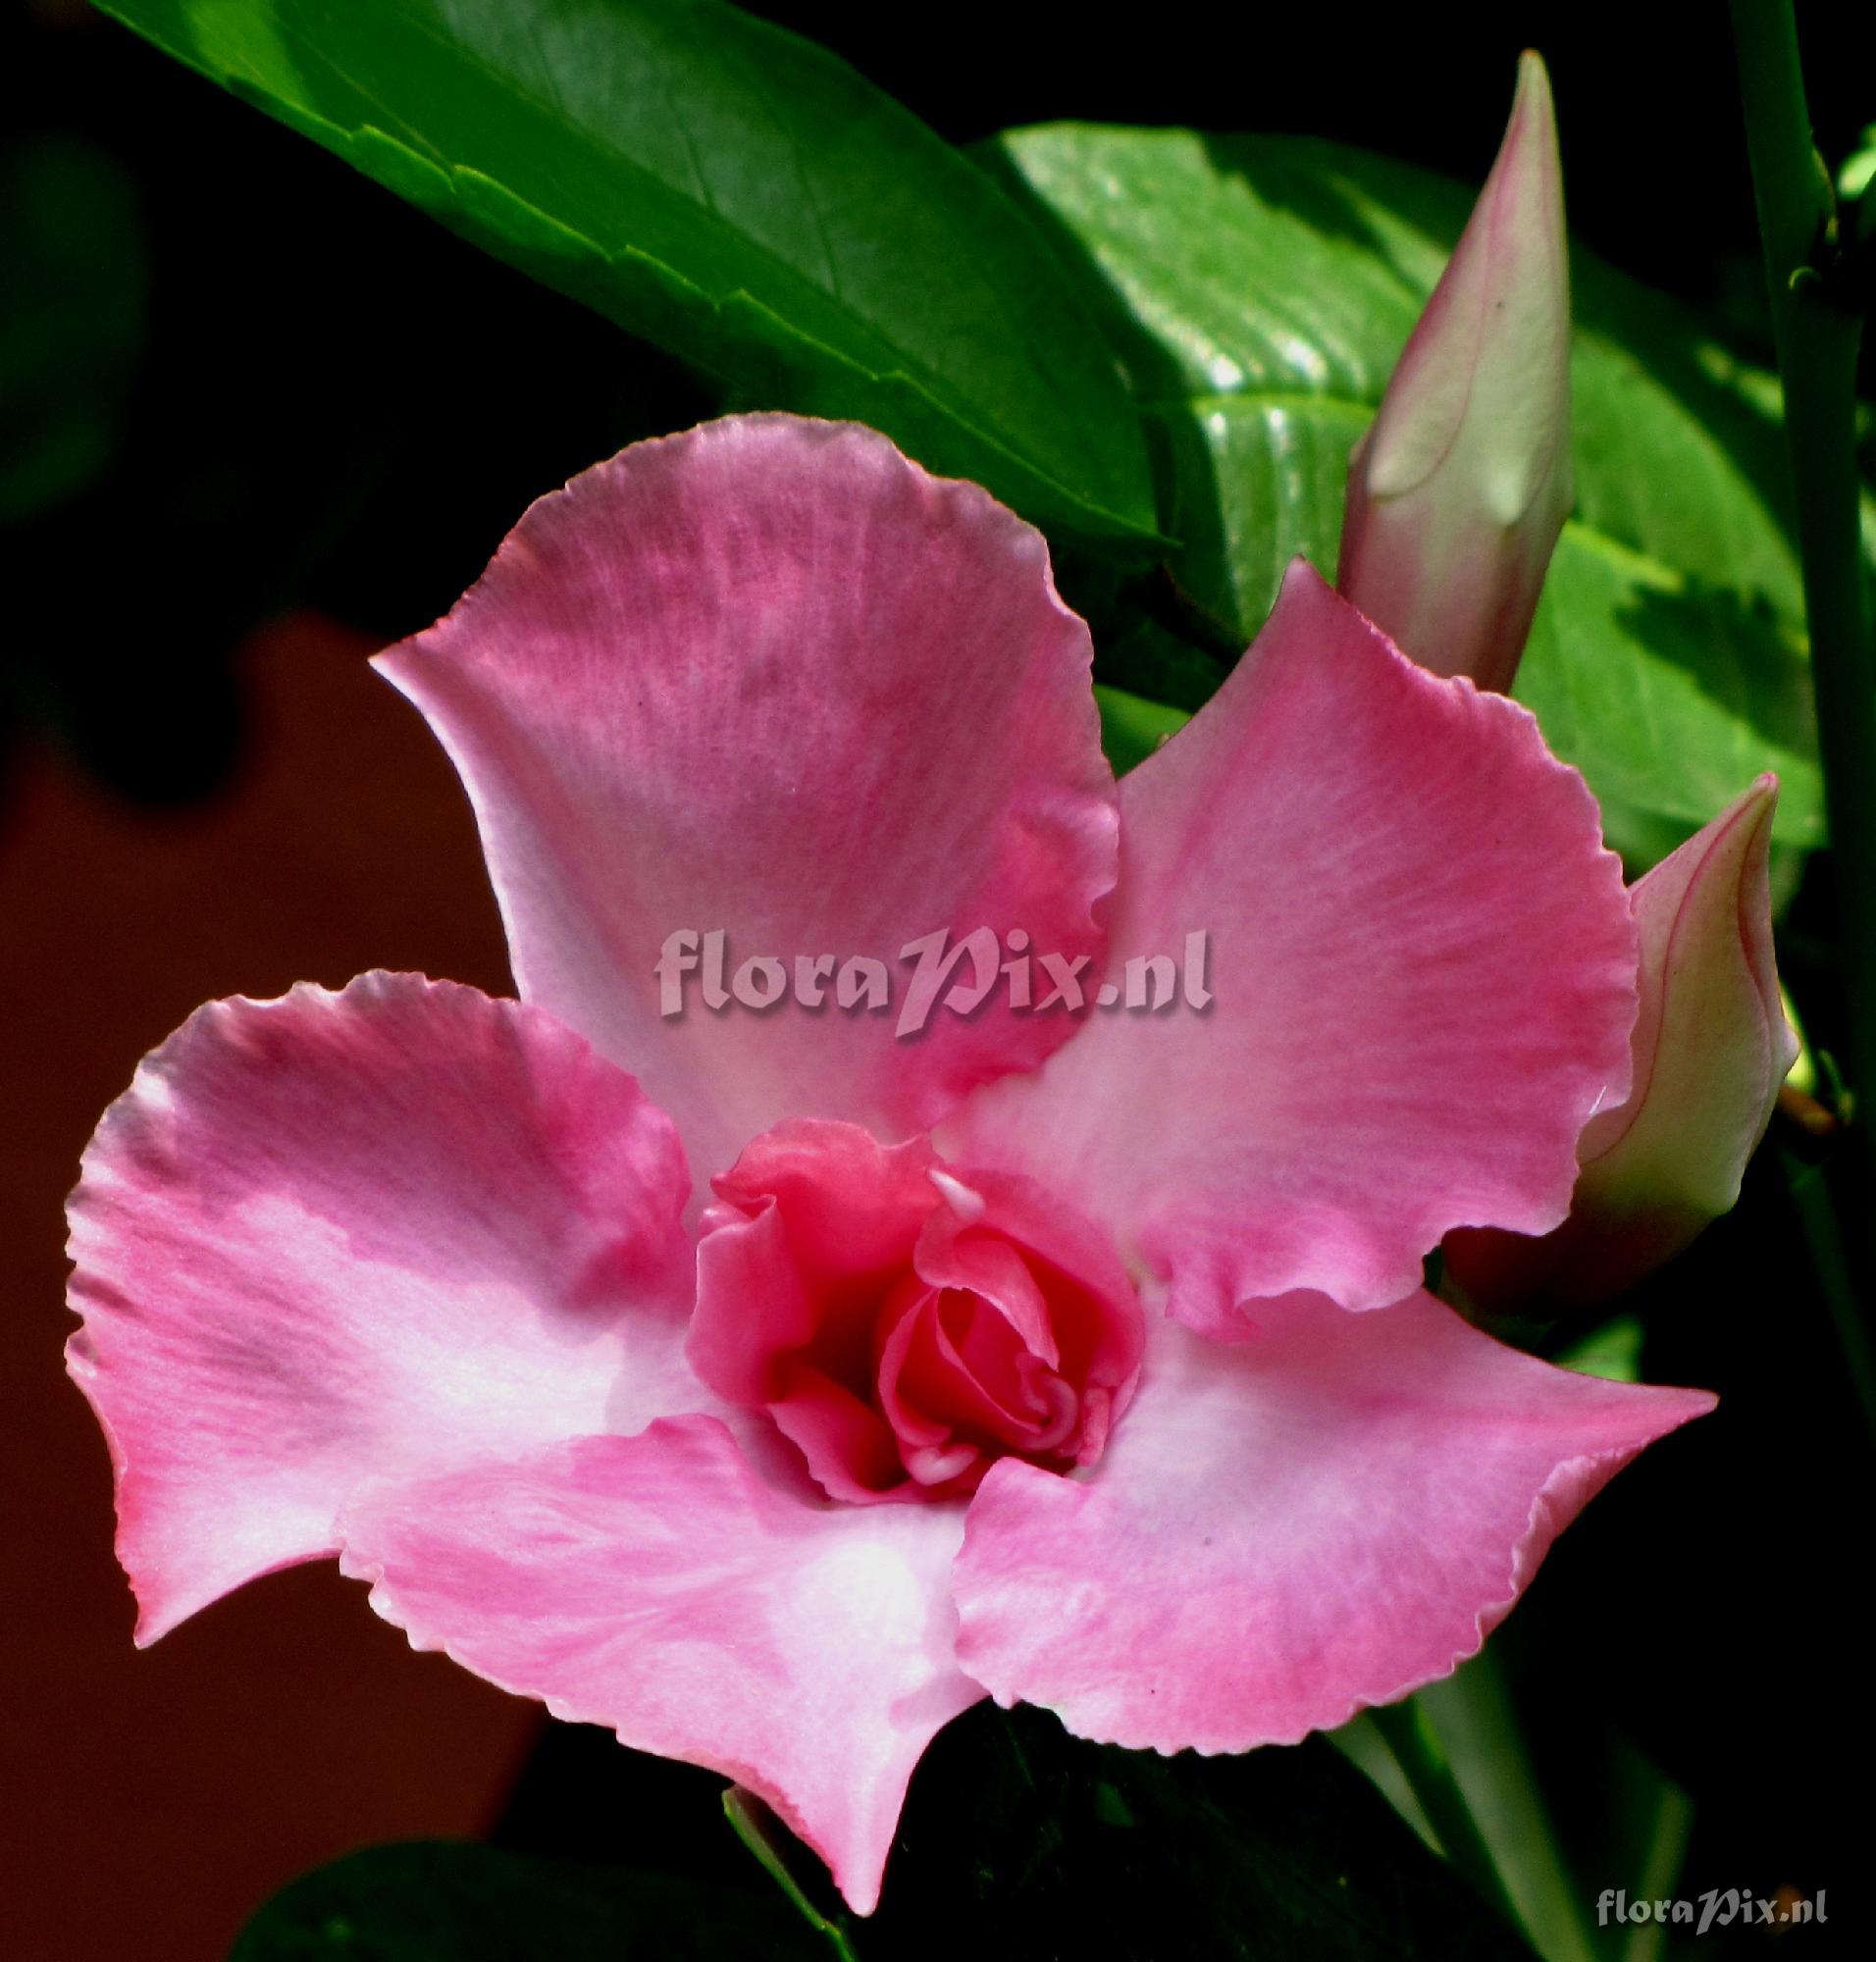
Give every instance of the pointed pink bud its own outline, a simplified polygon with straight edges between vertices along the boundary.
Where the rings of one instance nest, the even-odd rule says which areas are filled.
[[[1548,562],[1572,501],[1569,371],[1570,304],[1560,167],[1549,80],[1539,56],[1528,51],[1521,59],[1517,93],[1503,144],[1470,221],[1393,373],[1376,419],[1351,458],[1338,579],[1340,590],[1419,663],[1442,675],[1470,675],[1483,689],[1509,691]]]
[[[1767,1127],[1780,1085],[1797,1058],[1798,1044],[1783,1011],[1774,960],[1767,860],[1778,784],[1770,774],[1631,888],[1631,905],[1640,933],[1640,1010],[1632,1044],[1634,1088],[1627,1102],[1592,1118],[1578,1144],[1581,1168],[1568,1220],[1540,1240],[1470,1228],[1447,1237],[1447,1272],[1479,1306],[1565,1308],[1603,1300],[1663,1263],[1735,1203],[1747,1160]]]

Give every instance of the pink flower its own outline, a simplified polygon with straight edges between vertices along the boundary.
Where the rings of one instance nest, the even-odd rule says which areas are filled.
[[[1574,499],[1570,446],[1570,294],[1560,167],[1550,87],[1540,57],[1526,53],[1504,142],[1464,233],[1398,362],[1375,421],[1352,456],[1338,572],[1338,588],[1418,661],[1439,674],[1471,676],[1484,688],[1510,690],[1551,555]]]
[[[142,1642],[258,1574],[336,1552],[385,1616],[496,1683],[753,1786],[825,1857],[857,1909],[872,1907],[909,1774],[935,1730],[983,1694],[1047,1703],[1087,1736],[1213,1753],[1294,1739],[1448,1672],[1507,1611],[1560,1527],[1625,1461],[1711,1400],[1575,1376],[1494,1344],[1418,1288],[1423,1253],[1462,1221],[1542,1232],[1566,1213],[1584,1121],[1627,1091],[1635,932],[1588,793],[1510,701],[1419,671],[1304,566],[1214,704],[1117,790],[1098,748],[1086,628],[1055,596],[1042,540],[973,486],[933,480],[865,429],[757,415],[631,449],[534,506],[455,611],[380,661],[447,744],[473,799],[507,927],[521,1003],[404,974],[207,1007],[149,1058],[99,1127],[72,1206],[77,1375],[109,1434]],[[748,955],[878,954],[981,928],[1111,974],[1210,934],[1209,1009],[940,1012],[912,1040],[863,1005],[661,1012],[657,961],[672,932],[723,928]]]

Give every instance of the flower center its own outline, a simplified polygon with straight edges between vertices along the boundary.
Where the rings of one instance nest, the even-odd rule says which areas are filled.
[[[943,1167],[927,1139],[888,1148],[856,1126],[808,1121],[783,1126],[756,1141],[716,1186],[699,1249],[699,1299],[689,1351],[702,1377],[730,1400],[765,1410],[829,1495],[856,1503],[948,1497],[971,1491],[996,1460],[1010,1455],[1063,1473],[1095,1462],[1131,1392],[1142,1346],[1142,1317],[1131,1287],[1107,1239],[1039,1184],[1019,1177]]]
[[[1083,1395],[1058,1369],[1027,1347],[997,1302],[967,1289],[933,1289],[913,1275],[907,1276],[888,1299],[879,1321],[878,1402],[897,1438],[901,1459],[909,1475],[922,1485],[941,1486],[981,1472],[995,1458],[1009,1452],[1040,1463],[1078,1458],[1083,1429]],[[1097,1387],[1090,1390],[1088,1401],[1106,1406],[1112,1393]]]

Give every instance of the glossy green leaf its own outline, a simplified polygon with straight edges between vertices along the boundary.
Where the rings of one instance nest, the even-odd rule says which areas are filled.
[[[1029,517],[1094,538],[1153,538],[1152,484],[1138,416],[1075,281],[1034,227],[982,173],[832,54],[714,0],[103,0],[104,9],[186,63],[317,140],[468,237],[714,375],[742,401],[871,422],[936,471],[973,477]]]
[[[418,1842],[376,1848],[347,1857],[295,1881],[262,1907],[237,1938],[229,1962],[826,1962],[828,1950],[781,1897],[756,1879],[745,1889],[625,1868],[552,1860],[467,1843]]]
[[[1333,571],[1347,460],[1470,208],[1472,191],[1411,168],[1305,137],[1207,137],[1184,131],[1057,126],[1003,136],[984,160],[1032,200],[1098,279],[1112,332],[1157,432],[1172,492],[1164,522],[1184,541],[1172,568],[1185,594],[1244,637],[1263,619],[1284,563],[1298,551]],[[1578,509],[1559,545],[1517,688],[1559,752],[1582,767],[1602,800],[1611,839],[1641,862],[1660,855],[1769,767],[1784,781],[1778,835],[1796,847],[1821,843],[1822,821],[1797,560],[1779,494],[1784,460],[1769,378],[1738,369],[1676,305],[1581,253],[1573,268],[1578,325],[1574,363]]]

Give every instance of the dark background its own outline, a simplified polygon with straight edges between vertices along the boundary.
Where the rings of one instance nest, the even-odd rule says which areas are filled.
[[[527,1711],[403,1644],[336,1577],[296,1573],[213,1609],[143,1658],[130,1650],[130,1600],[108,1558],[108,1472],[91,1421],[60,1376],[60,1202],[90,1125],[141,1054],[203,997],[401,964],[502,987],[500,947],[459,793],[407,711],[360,668],[368,647],[428,623],[463,590],[527,501],[626,440],[709,414],[711,398],[675,364],[461,244],[325,154],[67,0],[35,0],[0,26],[0,137],[83,143],[129,192],[130,244],[79,201],[61,236],[74,265],[101,255],[140,318],[109,464],[81,493],[0,529],[0,959],[9,1028],[0,1056],[0,1244],[5,1244],[1,1693],[5,1951],[25,1962],[212,1956],[256,1898],[298,1868],[371,1838],[481,1830],[498,1815],[530,1731]],[[1563,1733],[1581,1705],[1610,1709],[1700,1800],[1692,1885],[1829,1887],[1838,1930],[1850,1922],[1867,1843],[1863,1466],[1838,1444],[1850,1421],[1802,1288],[1783,1266],[1783,1194],[1756,1176],[1746,1206],[1662,1290],[1651,1374],[1720,1387],[1727,1415],[1651,1457],[1562,1546],[1520,1618],[1515,1661]],[[759,7],[837,49],[952,138],[1054,117],[1318,131],[1478,180],[1496,148],[1521,46],[1544,51],[1557,88],[1573,232],[1585,244],[1695,304],[1716,332],[1765,356],[1756,246],[1724,10],[1717,1],[1491,9],[1151,5],[1130,13],[958,0],[932,8]],[[1821,144],[1835,162],[1876,116],[1876,9],[1821,2],[1799,10]],[[0,382],[0,443],[24,408]]]

